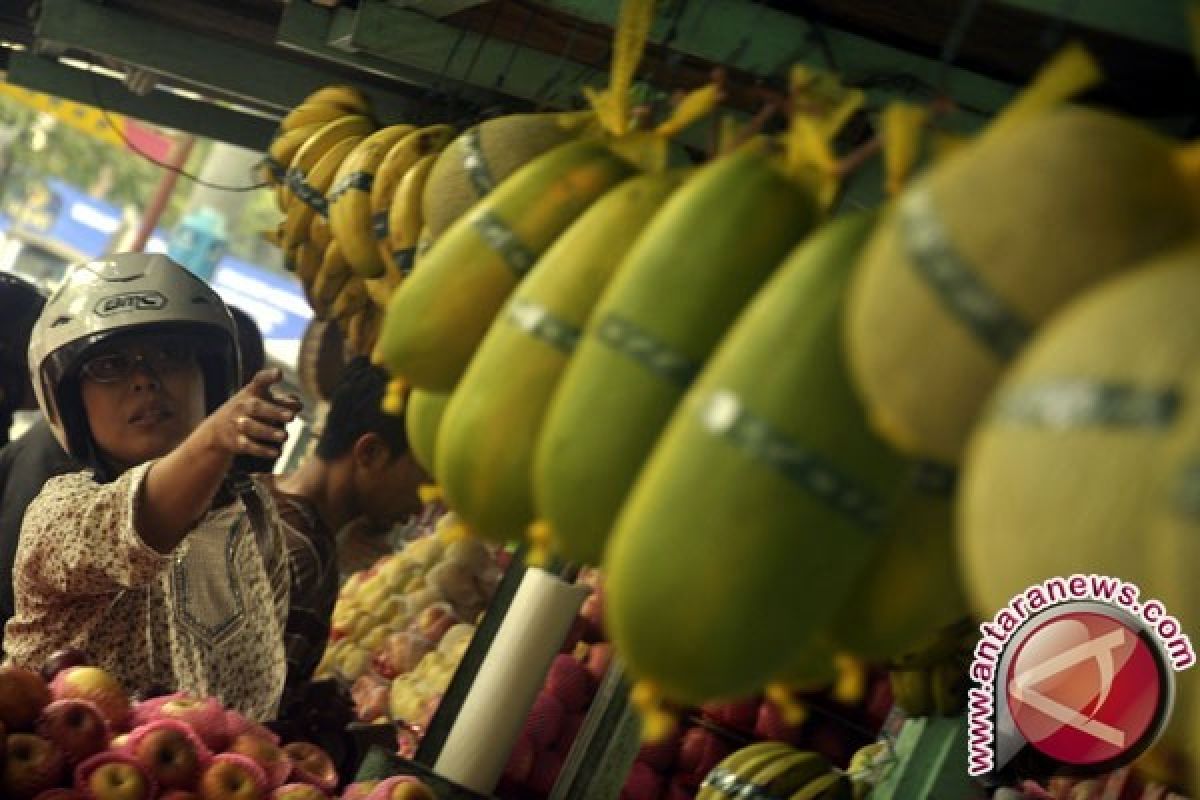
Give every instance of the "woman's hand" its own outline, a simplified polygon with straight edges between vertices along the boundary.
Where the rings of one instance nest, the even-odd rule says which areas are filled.
[[[270,388],[283,379],[280,369],[267,369],[257,372],[250,382],[215,411],[203,423],[211,446],[220,452],[232,456],[242,455],[273,460],[278,457],[287,438],[286,425],[293,420],[302,407],[301,401],[293,395],[276,395]]]

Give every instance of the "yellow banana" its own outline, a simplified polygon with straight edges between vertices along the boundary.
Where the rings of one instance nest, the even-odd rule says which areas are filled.
[[[750,775],[778,759],[785,757],[795,750],[790,745],[775,740],[756,743],[740,749],[728,756],[712,769],[704,779],[694,800],[716,800],[737,796],[738,789],[745,783],[745,776]]]
[[[300,105],[328,105],[342,108],[348,113],[371,114],[371,105],[369,99],[356,87],[348,85],[330,85],[316,90],[305,98]]]
[[[399,284],[401,279],[399,275],[389,270],[381,278],[364,279],[367,290],[374,304],[382,310],[386,310],[387,305],[394,290]]]
[[[319,160],[335,145],[345,139],[353,137],[368,137],[374,130],[374,123],[365,115],[345,115],[323,125],[304,143],[296,153],[287,170],[287,176],[283,189],[284,211],[294,195],[294,187],[299,185]]]
[[[312,242],[302,242],[295,247],[294,252],[295,271],[302,284],[306,286],[311,286],[315,279],[320,269],[324,251],[320,249]]]
[[[344,285],[332,304],[330,313],[334,319],[340,322],[347,321],[351,316],[368,307],[373,305],[362,278],[356,275],[351,275]]]
[[[327,204],[325,213],[314,214],[311,220],[308,235],[308,240],[312,242],[317,247],[320,252],[324,253],[333,239],[328,220],[327,213]]]
[[[362,136],[350,136],[339,141],[329,148],[307,172],[295,169],[289,171],[289,186],[294,199],[289,204],[283,227],[283,241],[287,244],[295,244],[306,239],[309,235],[313,217],[327,213],[326,193],[340,164],[353,148],[362,140]]]
[[[259,178],[273,188],[280,186],[285,182],[287,171],[296,153],[304,144],[321,126],[320,124],[311,124],[277,135],[269,145],[267,155],[258,166]]]
[[[327,248],[312,288],[312,298],[315,302],[314,309],[327,315],[333,303],[353,273],[340,248],[340,244],[335,239]]]
[[[790,795],[789,800],[850,800],[853,796],[853,788],[848,778],[838,772],[828,772],[803,787]]]
[[[386,238],[379,243],[381,256],[385,257],[388,264],[402,275],[409,275],[415,262],[418,241],[423,225],[421,206],[421,197],[430,172],[437,158],[436,153],[425,156],[404,175],[396,191],[393,203],[387,213]]]
[[[414,131],[397,142],[388,152],[380,164],[371,190],[370,203],[373,231],[380,248],[381,257],[385,264],[392,264],[391,251],[387,244],[389,236],[389,211],[399,202],[415,202],[405,199],[397,190],[405,176],[420,162],[428,156],[437,154],[444,148],[454,134],[454,129],[447,125],[433,125]],[[415,201],[416,206],[415,213],[419,220],[421,198],[419,194]]]
[[[370,195],[377,169],[390,149],[399,141],[414,130],[411,125],[393,125],[378,131],[361,142],[344,161],[335,178],[333,186],[328,195],[330,225],[334,236],[339,242],[347,260],[358,274],[365,278],[377,277],[385,268],[379,257],[371,227]]]
[[[304,102],[292,109],[283,119],[280,124],[280,130],[285,132],[311,124],[324,124],[352,112],[341,106],[323,103],[312,103]]]

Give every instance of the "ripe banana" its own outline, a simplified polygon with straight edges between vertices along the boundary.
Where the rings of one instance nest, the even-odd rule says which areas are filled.
[[[381,257],[385,264],[392,264],[391,251],[385,246],[389,236],[389,211],[397,202],[413,202],[405,196],[398,193],[397,189],[405,176],[419,162],[427,156],[438,154],[454,135],[454,129],[447,125],[433,125],[416,130],[400,140],[389,150],[378,168],[371,191],[370,202],[373,232],[381,250]],[[415,215],[419,220],[421,197],[417,195]],[[407,274],[408,268],[401,271]]]
[[[344,286],[354,273],[341,252],[340,245],[336,240],[331,242],[324,255],[321,266],[313,283],[312,290],[312,298],[314,302],[314,308],[318,313],[328,315],[334,302]]]
[[[382,312],[377,308],[371,305],[366,305],[361,308],[341,324],[346,333],[346,340],[352,351],[357,355],[368,355],[374,343],[374,338],[377,333],[378,325],[382,318]]]
[[[280,124],[280,130],[286,132],[305,125],[318,124],[324,124],[352,112],[343,107],[333,104],[304,102],[292,109],[283,119]]]
[[[414,386],[442,391],[453,387],[508,294],[550,244],[582,212],[612,186],[635,172],[633,167],[599,142],[580,141],[567,143],[525,165],[456,222],[444,234],[393,296],[376,352],[393,374]]]
[[[618,510],[654,441],[696,371],[746,301],[816,220],[816,205],[810,192],[784,175],[762,149],[748,147],[701,168],[662,208],[627,256],[622,268],[595,310],[551,404],[535,457],[534,485],[538,513],[549,525],[554,546],[569,560],[598,565]]]
[[[333,239],[328,220],[327,211],[327,199],[326,202],[325,213],[314,214],[311,220],[307,238],[317,247],[320,252],[324,253]]]
[[[632,676],[655,684],[667,699],[694,704],[713,698],[750,694],[791,668],[821,635],[875,551],[909,462],[872,434],[849,381],[841,350],[841,307],[851,268],[875,218],[862,214],[842,218],[818,231],[791,254],[732,327],[663,432],[623,508],[605,556],[606,625]],[[637,391],[639,376],[610,372],[609,381],[645,404],[663,397]],[[580,497],[594,493],[612,471],[612,463],[601,461]],[[599,401],[593,398],[590,427],[615,437],[622,428],[597,420]],[[631,265],[627,263],[601,304],[615,296]],[[683,292],[677,291],[659,317],[670,318]],[[686,188],[659,213],[662,220]],[[696,575],[706,576],[703,592],[697,591]],[[556,405],[577,362],[571,363]],[[749,258],[742,238],[742,269]],[[712,303],[696,306],[713,314]],[[593,444],[590,434],[579,447]]]
[[[364,282],[373,304],[382,311],[386,310],[391,295],[400,282],[398,278],[392,277],[392,273],[388,272],[380,278],[364,279]]]
[[[394,194],[393,202],[384,214],[385,224],[382,229],[385,236],[378,244],[381,256],[389,266],[389,270],[403,276],[411,272],[415,259],[417,242],[423,223],[421,216],[421,196],[430,171],[438,155],[432,153],[422,157],[402,178]],[[376,235],[382,231],[377,226]]]
[[[365,115],[344,115],[322,126],[307,140],[296,153],[287,171],[287,178],[283,187],[283,199],[285,212],[294,197],[294,187],[300,187],[308,173],[329,150],[343,140],[352,137],[360,138],[369,136],[374,129],[374,123]]]
[[[312,242],[302,242],[293,249],[296,275],[304,286],[311,286],[320,269],[324,251],[320,249]]]
[[[331,316],[340,323],[347,321],[353,315],[373,305],[362,278],[352,274],[343,286],[332,304],[330,311]]]
[[[268,147],[268,154],[258,166],[260,179],[272,187],[279,187],[285,182],[287,171],[297,152],[312,135],[323,126],[315,123],[281,133],[274,138]],[[280,204],[280,211],[285,208]]]
[[[685,171],[631,177],[599,199],[554,241],[514,292],[481,343],[461,379],[446,414],[438,443],[439,480],[449,504],[475,534],[495,542],[519,541],[534,518],[532,478],[533,454],[546,410],[591,311],[627,251],[664,201],[685,181]]]
[[[410,125],[394,125],[382,129],[367,138],[345,159],[334,180],[334,184],[328,195],[330,225],[335,239],[340,242],[344,255],[356,272],[364,278],[378,277],[384,270],[384,264],[380,261],[371,228],[370,197],[376,171],[390,149],[415,129]]]
[[[332,105],[343,109],[348,113],[371,114],[371,105],[369,99],[358,89],[352,85],[337,84],[319,88],[307,96],[300,104]]]
[[[429,475],[436,477],[436,442],[445,409],[451,397],[451,393],[435,393],[422,390],[413,390],[409,396],[405,412],[406,431],[410,449],[417,461]]]
[[[288,179],[292,197],[283,225],[283,240],[288,245],[293,245],[308,238],[314,214],[327,214],[326,193],[340,164],[352,149],[362,140],[362,136],[348,136],[331,146],[310,169],[296,168],[289,170]]]

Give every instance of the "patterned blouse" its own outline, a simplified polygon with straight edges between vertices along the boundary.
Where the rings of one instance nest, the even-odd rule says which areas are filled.
[[[154,686],[214,696],[225,705],[260,721],[274,718],[286,675],[283,629],[288,605],[288,568],[278,514],[267,490],[255,479],[266,524],[252,526],[241,500],[207,513],[171,554],[160,554],[144,543],[134,528],[134,510],[150,461],[107,484],[96,483],[89,471],[51,478],[26,512],[14,569],[16,612],[6,626],[5,649],[14,662],[37,669],[53,651],[69,646],[84,651],[92,663],[112,673],[132,693]]]

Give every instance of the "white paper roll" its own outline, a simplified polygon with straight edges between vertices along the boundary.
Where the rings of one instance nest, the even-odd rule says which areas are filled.
[[[490,795],[497,784],[532,705],[589,589],[568,583],[540,569],[527,570],[457,716],[434,767],[438,774],[477,792]]]

